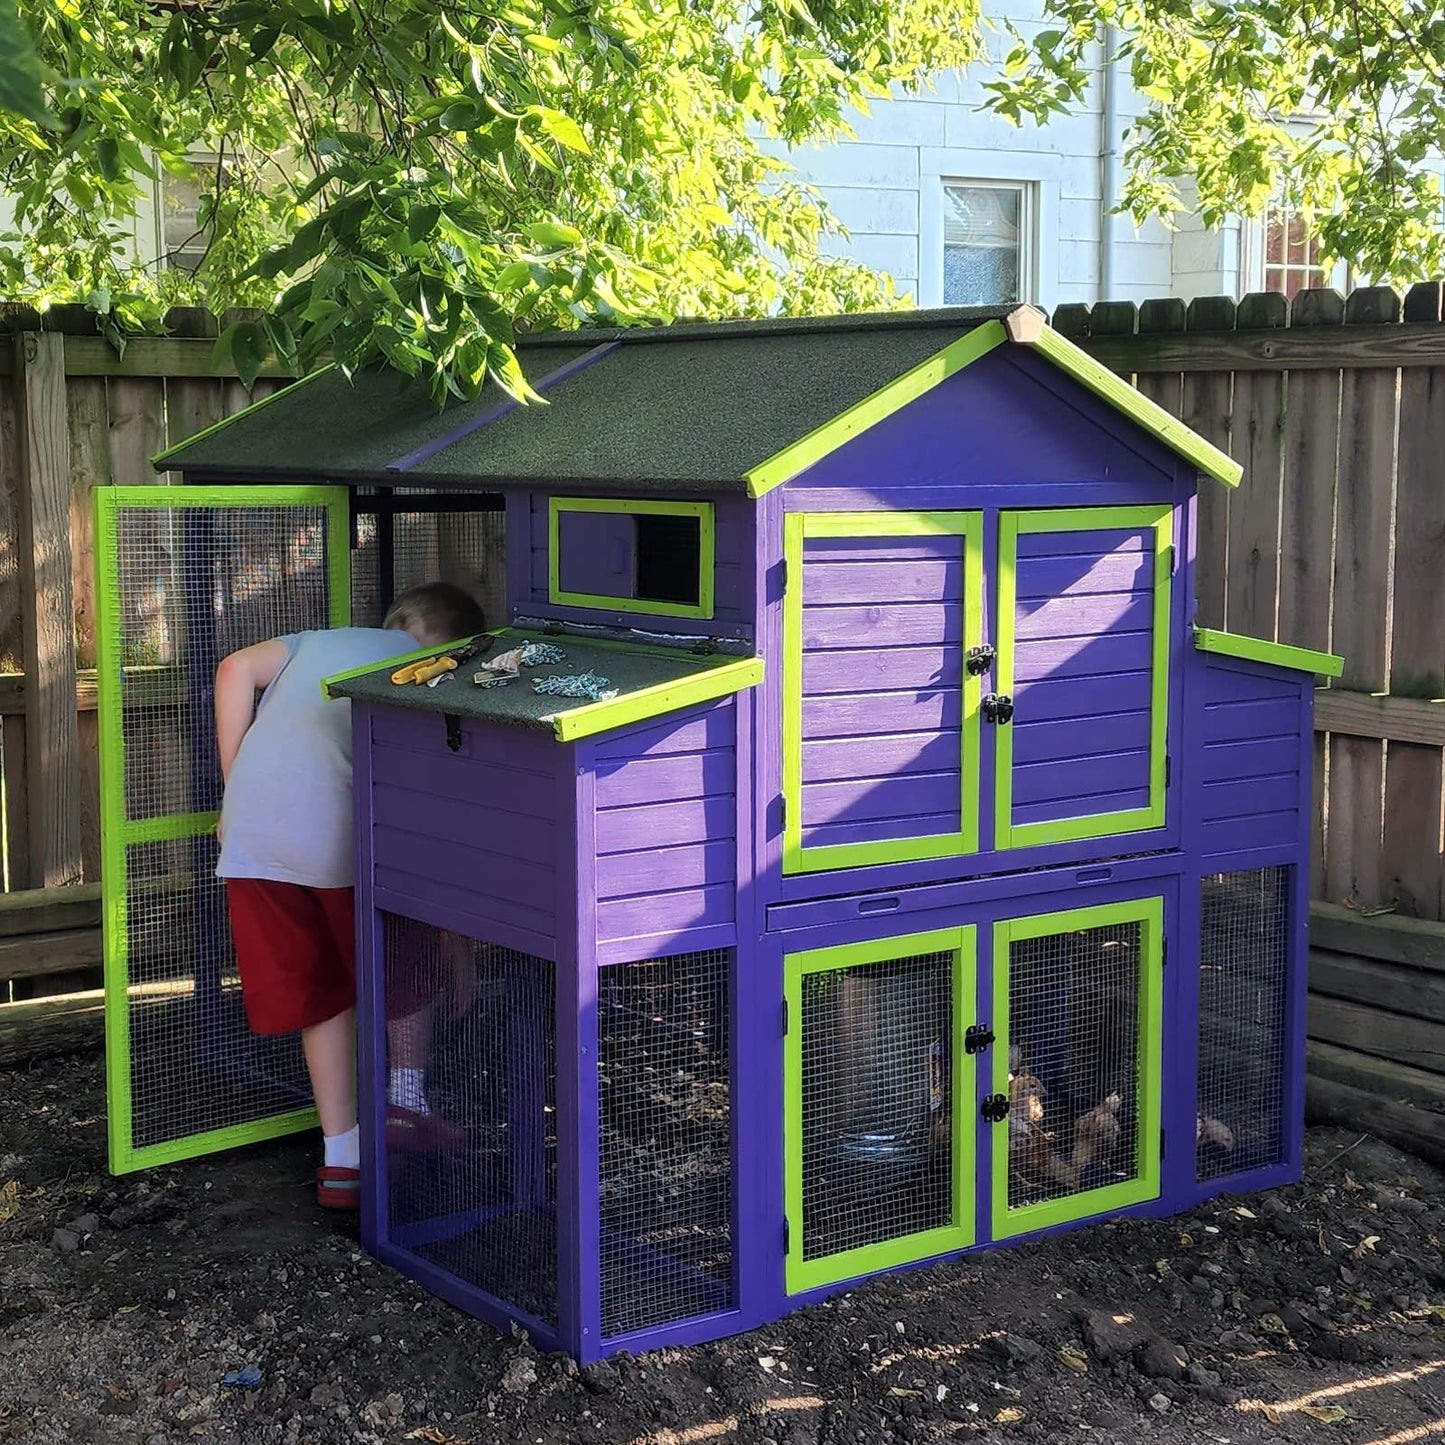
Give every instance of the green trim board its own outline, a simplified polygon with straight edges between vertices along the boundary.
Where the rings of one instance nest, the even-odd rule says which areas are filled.
[[[1238,487],[1243,467],[1068,339],[1047,325],[1041,313],[1028,306],[1006,318],[1005,326],[1015,343],[1034,346],[1042,355],[1124,415],[1155,435],[1159,440],[1209,476],[1229,487]]]
[[[384,666],[392,672],[408,664],[438,657],[456,651],[484,637],[496,637],[504,635],[505,629],[498,629],[471,637],[457,639],[443,645],[426,648],[420,648],[389,658]],[[334,691],[334,685],[370,675],[378,671],[376,663],[368,663],[324,677],[319,684],[325,700],[334,700],[340,695]]]
[[[1009,1097],[1011,943],[1018,941],[1067,934],[1114,924],[1137,922],[1140,926],[1138,997],[1136,1021],[1136,1175],[1129,1180],[1010,1209],[1008,1195],[1010,1137],[1007,1120],[995,1125],[991,1146],[992,1179],[991,1238],[998,1240],[1084,1218],[1103,1215],[1159,1197],[1161,1182],[1164,901],[1158,896],[1130,901],[1079,908],[1000,921],[993,925],[992,992],[995,1040],[992,1046],[992,1091]]]
[[[130,968],[128,928],[127,849],[149,843],[205,837],[214,829],[218,816],[212,812],[161,815],[137,819],[128,818],[122,680],[132,670],[124,668],[118,521],[121,511],[134,509],[177,510],[193,508],[316,507],[325,508],[329,622],[333,626],[346,626],[350,616],[349,560],[349,504],[346,489],[314,486],[202,487],[160,486],[96,488],[94,495],[97,626],[97,672],[102,888],[109,1169],[120,1174],[310,1127],[315,1123],[314,1110],[299,1110],[138,1148],[134,1147],[130,1013]]]
[[[977,943],[976,925],[805,951],[785,957],[784,982],[788,1026],[784,1042],[784,1138],[785,1216],[789,1224],[784,1286],[790,1295],[970,1247],[974,1241],[976,1136],[975,1111],[975,1060],[962,1049],[967,1020],[975,1006]],[[934,953],[951,954],[951,1171],[952,1197],[951,1221],[945,1226],[906,1235],[877,1244],[805,1260],[803,1197],[803,981],[807,975]]]
[[[1012,695],[1014,687],[1017,540],[1020,535],[1053,532],[1146,528],[1153,531],[1155,541],[1152,626],[1149,803],[1146,807],[1104,814],[1024,824],[1013,823],[1013,725],[995,728],[995,848],[999,850],[1112,836],[1164,827],[1166,819],[1166,783],[1172,581],[1173,508],[1163,505],[1001,512],[998,541],[995,687],[999,694]]]
[[[290,396],[298,389],[335,370],[337,364],[329,363],[286,385],[280,387],[258,401],[254,401],[240,411],[220,420],[155,454],[151,459],[152,466],[159,470],[164,470],[169,460],[185,449],[197,442],[210,437],[226,429],[242,417],[249,419],[282,396]]]
[[[1343,657],[1304,648],[1196,626],[1194,630],[1195,647],[1202,652],[1271,665],[1331,678],[1340,676],[1343,668]]]
[[[983,623],[983,515],[976,512],[844,512],[836,513],[789,513],[784,520],[784,553],[787,584],[783,600],[782,793],[785,807],[782,867],[785,875],[888,863],[960,856],[978,851],[978,795],[981,743],[979,709],[982,693],[982,679],[962,668],[959,827],[954,833],[807,848],[803,844],[802,762],[804,635],[805,543],[808,538],[862,538],[956,536],[962,539],[964,574],[962,657],[981,642]]]
[[[758,685],[763,681],[764,665],[761,656],[731,661],[702,674],[646,688],[608,700],[581,707],[556,717],[553,722],[556,738],[563,742],[571,742],[603,732],[650,720],[683,708],[718,699]]]
[[[757,498],[784,483],[899,410],[974,361],[1006,342],[1009,337],[1002,323],[996,319],[984,322],[901,376],[749,470],[745,475],[748,495]]]
[[[715,512],[711,502],[696,502],[552,496],[548,505],[548,594],[551,604],[652,615],[711,620],[715,610]],[[666,516],[697,519],[699,530],[698,604],[692,605],[639,598],[567,591],[561,586],[560,524],[563,513]],[[636,557],[634,553],[634,586]]]

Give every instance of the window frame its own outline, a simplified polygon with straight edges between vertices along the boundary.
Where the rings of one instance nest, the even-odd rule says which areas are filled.
[[[1352,280],[1348,263],[1340,260],[1327,267],[1311,267],[1286,262],[1277,268],[1270,265],[1267,256],[1269,218],[1272,212],[1282,212],[1287,219],[1299,213],[1277,197],[1272,197],[1262,216],[1247,218],[1243,229],[1243,240],[1246,248],[1245,285],[1241,287],[1242,293],[1264,292],[1289,296],[1283,288],[1273,288],[1268,285],[1271,269],[1286,276],[1291,272],[1315,271],[1322,274],[1321,285],[1345,293],[1349,290]]]
[[[1017,193],[1019,200],[1018,244],[1018,295],[1011,299],[1001,299],[978,302],[951,302],[942,294],[941,305],[1027,305],[1036,291],[1038,236],[1036,187],[1031,181],[996,178],[965,178],[941,177],[942,233],[939,240],[940,261],[944,270],[943,285],[946,290],[946,264],[949,191],[966,188]]]
[[[190,238],[196,244],[172,247],[167,240],[167,190],[173,184],[187,179],[158,167],[156,191],[156,222],[157,256],[166,269],[184,270],[195,276],[203,265],[210,249],[212,226],[197,225]],[[218,151],[187,152],[186,161],[198,172],[198,178],[204,181],[207,173],[214,178],[212,185],[218,194],[225,183],[224,158]],[[194,265],[187,265],[184,261],[194,258]]]
[[[712,502],[552,496],[548,498],[548,602],[553,605],[704,620],[711,620],[715,614],[715,565],[716,543],[715,508]],[[586,513],[616,515],[661,515],[697,519],[699,524],[699,572],[697,605],[569,591],[561,583],[560,529],[562,513]]]

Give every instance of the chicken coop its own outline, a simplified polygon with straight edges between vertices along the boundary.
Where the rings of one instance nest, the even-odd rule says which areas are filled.
[[[422,496],[460,516],[505,507],[505,613],[494,632],[448,649],[452,670],[418,683],[398,664],[327,683],[351,708],[354,743],[365,1245],[379,1258],[465,1310],[584,1360],[744,1331],[865,1277],[1104,1218],[1171,1214],[1216,1194],[1296,1179],[1302,1140],[1306,913],[1314,677],[1339,670],[1330,656],[1193,625],[1197,489],[1239,483],[1238,466],[1023,308],[572,333],[528,339],[521,360],[547,405],[519,406],[494,391],[438,412],[420,391],[387,374],[321,374],[166,455],[187,486],[123,491],[102,502],[107,768],[113,1167],[305,1127],[295,1045],[245,1036],[204,834],[218,788],[202,725],[206,671],[227,646],[344,616],[365,499]],[[136,557],[145,547],[184,563],[164,660],[135,655]],[[388,1061],[422,1041],[435,1123],[424,1141],[387,1130]],[[371,532],[365,576],[382,602],[397,571],[393,544]],[[140,695],[163,686],[172,700],[158,748]]]

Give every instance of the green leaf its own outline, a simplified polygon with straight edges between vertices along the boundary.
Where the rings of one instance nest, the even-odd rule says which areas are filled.
[[[441,215],[441,208],[434,204],[420,204],[412,207],[408,215],[407,222],[408,236],[411,243],[416,246],[433,232]]]
[[[45,101],[42,85],[43,69],[29,32],[22,19],[15,0],[0,0],[0,111],[16,114],[42,127],[55,128],[58,123]]]
[[[573,248],[582,242],[582,233],[574,227],[553,222],[540,222],[525,227],[526,234],[541,245],[550,249],[559,250]]]
[[[539,108],[536,112],[543,132],[567,149],[583,154],[591,154],[590,149],[579,125],[570,117],[562,113],[544,108]]]

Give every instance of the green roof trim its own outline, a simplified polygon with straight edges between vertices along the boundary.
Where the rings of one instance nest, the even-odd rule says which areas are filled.
[[[337,370],[336,363],[329,363],[288,384],[283,385],[259,400],[172,445],[151,458],[151,465],[158,470],[165,469],[168,462],[183,450],[204,439],[210,438],[243,418],[250,419],[259,411],[285,396],[289,400],[298,389]]]
[[[785,482],[910,403],[975,360],[1007,341],[1008,335],[1001,321],[990,319],[883,387],[745,473],[749,497],[757,498]]]
[[[421,648],[401,654],[387,660],[384,669],[393,672],[411,663],[437,658],[485,638],[490,638],[503,635],[505,629],[498,629],[491,632],[480,634],[473,638],[461,638],[439,647]],[[369,663],[324,677],[321,681],[320,686],[324,700],[332,701],[343,695],[334,686],[378,672],[380,664]]]
[[[762,657],[732,660],[707,672],[655,685],[605,701],[589,704],[552,718],[555,735],[559,741],[569,742],[658,717],[683,708],[725,697],[758,685],[763,680],[764,666]]]
[[[1272,665],[1331,678],[1340,676],[1343,668],[1343,657],[1294,646],[1257,639],[1208,628],[1196,627],[1194,631],[1195,646],[1203,652]]]
[[[1243,471],[1242,466],[1058,332],[1048,326],[1042,313],[1031,307],[1022,307],[1005,319],[1010,338],[1017,344],[1034,346],[1045,357],[1113,407],[1158,437],[1160,441],[1195,465],[1201,471],[1228,486],[1238,487]]]

